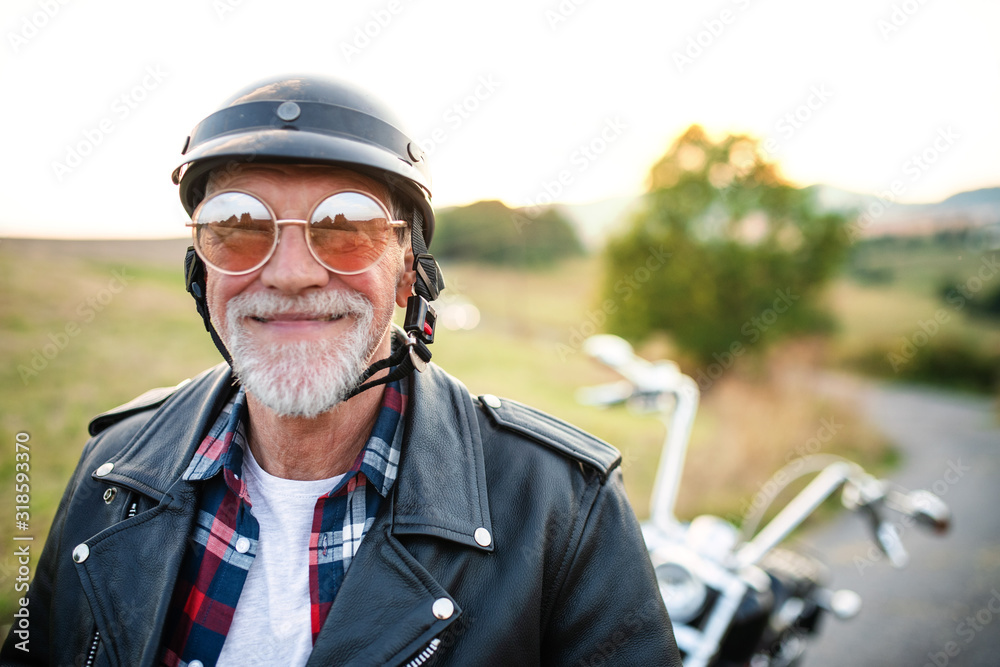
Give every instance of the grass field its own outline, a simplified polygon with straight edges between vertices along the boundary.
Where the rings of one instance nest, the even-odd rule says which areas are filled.
[[[64,486],[85,443],[87,422],[93,415],[124,402],[151,387],[171,385],[221,361],[183,287],[181,264],[183,242],[131,243],[38,242],[7,240],[0,243],[0,323],[5,334],[0,342],[0,404],[8,454],[0,459],[0,487],[13,488],[15,433],[30,434],[31,492],[30,531],[38,554]],[[623,452],[626,486],[639,518],[646,515],[664,431],[656,417],[638,417],[623,409],[597,410],[577,404],[574,394],[579,387],[615,379],[579,351],[579,342],[592,328],[599,262],[586,257],[538,273],[460,265],[444,267],[449,286],[442,304],[459,293],[477,305],[483,319],[474,331],[441,331],[434,346],[435,361],[464,381],[474,393],[492,393],[529,403],[570,421],[616,445]],[[831,354],[829,341],[797,341],[774,350],[760,363],[738,365],[717,381],[705,397],[694,432],[677,510],[685,518],[704,511],[739,518],[769,475],[814,444],[825,453],[843,453],[879,471],[893,464],[893,453],[879,437],[853,416],[850,406],[817,397],[811,389],[815,372]],[[870,289],[843,282],[830,295],[848,325],[844,344],[849,346],[859,327],[873,325],[881,297]],[[0,525],[0,617],[8,618],[13,608],[13,568],[9,548],[16,530],[13,517]],[[898,318],[918,317],[926,305],[919,295],[899,313]],[[658,340],[639,349],[649,359],[669,353],[670,347]]]
[[[833,350],[835,363],[855,369],[875,373],[891,379],[933,381],[958,387],[997,392],[1000,387],[1000,320],[974,311],[973,302],[1000,291],[1000,250],[967,247],[961,244],[912,240],[875,242],[855,249],[850,271],[829,290],[828,297],[840,327]]]

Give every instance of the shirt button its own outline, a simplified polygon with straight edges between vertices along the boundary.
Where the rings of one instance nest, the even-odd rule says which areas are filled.
[[[439,598],[433,603],[432,610],[435,617],[442,620],[446,620],[452,616],[454,612],[454,605],[450,599],[446,598]]]
[[[247,552],[250,547],[250,540],[245,537],[240,537],[237,541],[235,545],[236,551],[242,554]]]
[[[189,667],[203,667],[203,663],[199,660],[192,660],[187,663]]]

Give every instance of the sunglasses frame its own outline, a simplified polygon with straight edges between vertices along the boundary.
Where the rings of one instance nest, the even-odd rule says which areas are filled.
[[[282,225],[293,224],[300,224],[304,226],[306,244],[312,258],[329,271],[341,275],[358,275],[371,269],[383,258],[390,244],[387,242],[378,257],[369,265],[363,269],[352,271],[345,271],[331,267],[319,257],[312,243],[312,237],[307,228],[312,224],[310,219],[279,219],[270,205],[259,196],[250,192],[236,188],[231,188],[214,193],[199,203],[192,213],[190,221],[185,225],[192,228],[192,238],[195,251],[206,265],[223,274],[235,276],[249,274],[263,267],[273,256],[280,242]],[[194,222],[204,205],[219,196],[231,193],[244,194],[254,199],[264,206],[270,216],[275,228],[274,239],[270,249],[262,260],[251,268],[237,271],[224,269],[211,262],[202,252],[198,239],[198,228],[207,224]],[[409,222],[402,220],[394,220],[385,204],[376,196],[363,190],[350,188],[332,191],[320,198],[309,211],[308,218],[312,216],[319,207],[330,198],[345,193],[362,195],[374,202],[384,213],[390,229],[408,226]]]

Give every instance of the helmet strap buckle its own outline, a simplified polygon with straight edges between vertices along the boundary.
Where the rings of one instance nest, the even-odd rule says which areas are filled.
[[[433,343],[436,323],[436,313],[428,301],[422,296],[415,294],[407,298],[407,303],[403,328],[410,339],[420,343],[426,351],[426,357],[425,361],[429,361],[430,353],[425,346]]]

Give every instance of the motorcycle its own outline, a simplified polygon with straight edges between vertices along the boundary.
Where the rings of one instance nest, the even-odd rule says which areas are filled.
[[[886,480],[877,479],[849,460],[829,455],[815,455],[797,459],[771,477],[772,499],[793,481],[811,473],[816,476],[759,531],[755,531],[767,509],[766,502],[745,517],[740,528],[717,516],[699,516],[686,523],[675,517],[674,510],[689,438],[701,395],[697,383],[670,361],[650,362],[637,356],[627,341],[612,335],[597,335],[586,340],[583,351],[619,374],[623,381],[580,390],[577,401],[591,406],[609,406],[623,403],[640,412],[659,412],[667,428],[652,495],[650,519],[642,525],[643,535],[686,667],[745,665],[753,667],[783,667],[799,663],[825,612],[846,620],[860,612],[861,598],[855,591],[828,589],[826,568],[819,560],[778,546],[828,498],[840,491],[843,506],[866,517],[876,545],[896,569],[905,566],[909,558],[894,524],[885,520],[887,509],[941,535],[949,529],[950,512],[946,504],[929,490],[904,491]]]

